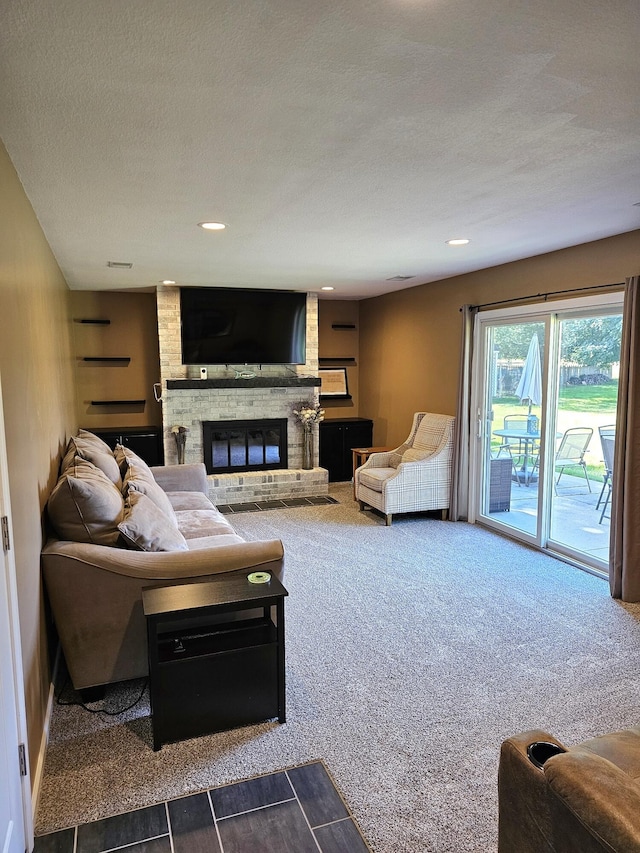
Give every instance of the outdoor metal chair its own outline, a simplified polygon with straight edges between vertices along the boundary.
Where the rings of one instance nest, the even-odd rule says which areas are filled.
[[[555,457],[555,467],[560,469],[559,473],[554,485],[556,494],[558,494],[557,487],[565,468],[579,467],[583,470],[589,491],[592,492],[584,457],[593,433],[593,429],[589,427],[575,427],[567,429],[563,435]]]
[[[612,488],[614,456],[615,442],[615,425],[598,427],[601,442],[605,472],[603,486],[596,507],[597,510],[602,504],[602,509],[599,521],[600,525],[605,517],[606,510],[611,498]]]

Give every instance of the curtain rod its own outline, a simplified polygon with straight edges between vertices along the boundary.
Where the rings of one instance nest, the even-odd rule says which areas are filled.
[[[592,291],[602,289],[624,288],[624,282],[601,285],[597,285],[581,288],[562,290],[544,293],[533,294],[528,296],[516,297],[515,298],[469,306],[470,310],[476,311],[483,308],[496,306],[537,299],[541,299],[545,301],[551,296],[577,293],[587,291]],[[458,310],[463,311],[462,307]]]

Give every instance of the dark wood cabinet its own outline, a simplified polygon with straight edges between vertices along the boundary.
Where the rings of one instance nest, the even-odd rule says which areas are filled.
[[[113,449],[118,444],[128,447],[149,465],[162,465],[164,461],[161,427],[151,426],[149,427],[132,427],[86,428],[108,444]]]
[[[159,749],[162,744],[277,718],[280,723],[285,723],[284,597],[289,594],[275,576],[263,583],[251,583],[243,571],[222,576],[210,582],[143,589],[142,596],[148,631],[149,671],[154,750]]]
[[[353,461],[352,448],[372,446],[373,421],[365,418],[344,418],[340,419],[328,419],[321,422],[319,426],[319,465],[329,471],[329,481],[334,482],[351,481],[353,473]]]

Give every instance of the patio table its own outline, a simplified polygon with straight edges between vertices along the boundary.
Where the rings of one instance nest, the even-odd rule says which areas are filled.
[[[493,431],[493,434],[501,438],[516,439],[523,443],[524,448],[522,465],[520,471],[524,476],[524,482],[527,487],[533,480],[535,464],[532,465],[531,470],[529,470],[529,458],[533,459],[537,441],[538,443],[541,437],[539,432],[527,432],[523,430],[509,429],[498,429]]]

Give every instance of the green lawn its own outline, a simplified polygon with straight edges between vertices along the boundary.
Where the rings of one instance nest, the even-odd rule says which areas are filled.
[[[588,471],[590,479],[602,481],[604,469],[597,427],[615,423],[618,385],[613,383],[609,385],[595,386],[564,386],[560,391],[558,403],[558,417],[557,424],[559,433],[573,426],[591,426],[594,431],[586,457]],[[522,404],[518,397],[506,397],[493,398],[494,429],[502,428],[505,415],[514,414],[527,414],[529,410],[528,404]],[[492,452],[496,453],[500,442],[498,438],[492,437]],[[541,411],[539,406],[533,406],[531,412],[540,418]]]

